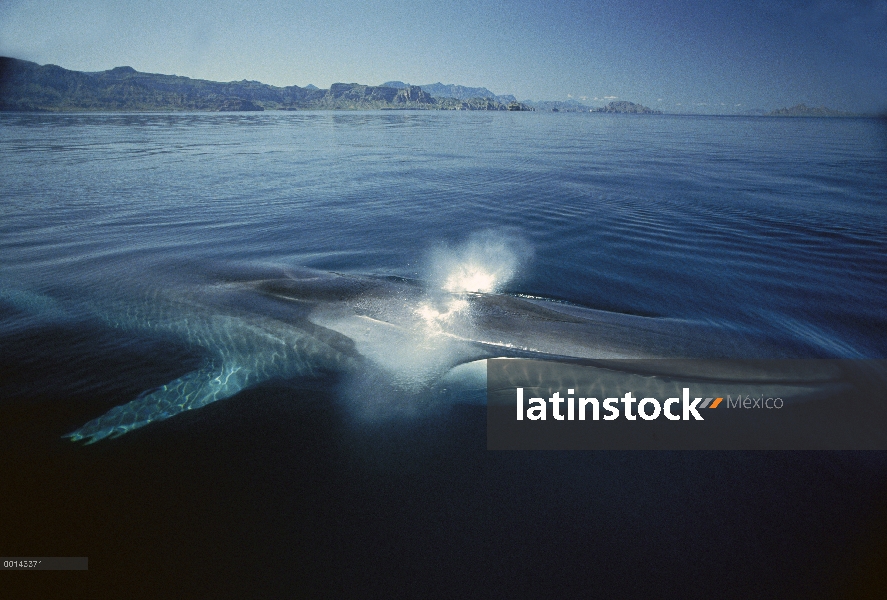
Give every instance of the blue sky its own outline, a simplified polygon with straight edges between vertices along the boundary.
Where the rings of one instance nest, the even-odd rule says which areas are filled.
[[[166,0],[53,2],[44,0],[0,0],[0,54],[42,63],[54,63],[69,69],[93,71],[126,65],[145,71],[224,81],[250,79],[281,86],[313,84],[326,89],[333,82],[379,83],[395,79],[415,84],[441,82],[486,87],[499,94],[514,94],[520,99],[579,99],[596,106],[612,99],[623,99],[674,112],[739,112],[755,108],[771,109],[801,103],[858,111],[887,110],[887,0],[831,1],[765,0],[599,0],[451,0],[331,0],[324,2],[261,0]]]

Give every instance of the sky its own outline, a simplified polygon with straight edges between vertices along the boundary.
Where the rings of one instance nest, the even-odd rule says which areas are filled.
[[[415,84],[440,82],[487,88],[498,94],[512,94],[521,100],[577,100],[596,107],[612,100],[629,100],[669,112],[732,113],[805,104],[858,112],[887,111],[887,0],[436,0],[335,0],[304,2],[300,0],[82,0],[76,1],[0,0],[0,55],[83,71],[98,71],[126,65],[142,71],[221,81],[249,79],[280,86],[313,84],[324,89],[336,81],[377,85],[393,79]]]

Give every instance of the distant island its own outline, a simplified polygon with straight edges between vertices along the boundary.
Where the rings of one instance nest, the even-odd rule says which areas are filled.
[[[861,116],[854,113],[845,112],[832,109],[823,106],[819,107],[807,107],[804,103],[788,108],[782,108],[769,112],[764,116],[789,117],[848,117]]]
[[[93,73],[73,71],[54,65],[43,65],[7,57],[0,57],[0,111],[236,111],[345,109],[358,110],[385,109],[479,110],[528,111],[535,109],[510,97],[498,97],[481,87],[489,96],[460,98],[435,96],[418,86],[372,86],[353,83],[335,83],[327,90],[318,89],[314,85],[278,87],[247,80],[223,83],[171,75],[143,73],[126,66]]]

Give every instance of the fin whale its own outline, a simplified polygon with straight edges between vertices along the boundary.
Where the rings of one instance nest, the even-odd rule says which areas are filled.
[[[232,396],[264,381],[317,375],[325,372],[378,373],[394,389],[418,397],[460,372],[478,374],[477,361],[501,357],[597,361],[606,366],[620,359],[700,358],[782,358],[777,347],[712,324],[611,313],[535,297],[448,289],[405,278],[343,274],[300,269],[274,273],[239,273],[217,281],[141,294],[140,300],[97,303],[91,309],[110,327],[173,337],[200,350],[206,358],[201,367],[105,413],[65,436],[74,441],[96,442]],[[741,378],[744,373],[721,373],[722,378]],[[813,379],[831,378],[833,374],[817,373]],[[786,373],[774,373],[773,379],[786,378]]]

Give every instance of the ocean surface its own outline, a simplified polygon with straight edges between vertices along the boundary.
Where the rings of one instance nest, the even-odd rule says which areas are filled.
[[[883,120],[528,113],[378,111],[235,114],[0,114],[0,478],[0,552],[4,556],[89,556],[89,572],[14,574],[23,587],[58,585],[90,597],[269,595],[350,597],[394,594],[511,597],[608,590],[629,597],[676,589],[683,597],[812,597],[846,591],[861,594],[887,562],[887,458],[883,453],[727,452],[487,452],[483,403],[457,396],[433,410],[406,410],[366,420],[338,392],[339,373],[271,378],[218,402],[86,447],[61,437],[112,409],[199,368],[206,357],[187,340],[119,324],[129,305],[201,286],[304,269],[433,284],[469,267],[486,275],[481,289],[650,319],[705,324],[731,338],[804,358],[887,358],[887,126]]]

